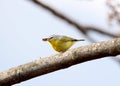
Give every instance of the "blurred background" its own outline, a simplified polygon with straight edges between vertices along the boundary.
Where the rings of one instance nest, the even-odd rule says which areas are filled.
[[[71,48],[88,45],[92,43],[97,42],[108,40],[114,38],[119,37],[120,31],[120,0],[38,0],[40,1],[34,0],[0,0],[0,60],[0,70],[1,72],[17,66],[34,60],[40,58],[44,58],[54,54],[59,53],[52,49],[49,43],[42,41],[42,38],[47,37],[54,34],[70,36],[76,38],[83,38],[87,41],[77,43]],[[38,77],[13,85],[16,86],[37,86],[41,85],[46,86],[81,86],[116,86],[120,86],[120,61],[118,56],[114,57],[104,58],[87,62],[70,67],[66,69],[57,71]]]

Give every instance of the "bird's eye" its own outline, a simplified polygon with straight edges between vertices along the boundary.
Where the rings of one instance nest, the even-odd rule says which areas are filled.
[[[53,39],[53,37],[50,37],[50,39]]]

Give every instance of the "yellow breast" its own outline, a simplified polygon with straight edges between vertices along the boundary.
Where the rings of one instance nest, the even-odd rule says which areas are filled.
[[[75,42],[71,41],[67,38],[68,39],[61,39],[57,40],[59,39],[49,41],[54,49],[59,52],[63,52],[69,49]]]

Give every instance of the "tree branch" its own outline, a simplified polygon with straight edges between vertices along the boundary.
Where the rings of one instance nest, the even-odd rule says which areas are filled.
[[[84,46],[69,50],[63,53],[61,53],[44,58],[40,58],[36,60],[26,64],[21,65],[17,67],[12,68],[6,71],[0,73],[0,86],[8,86],[24,81],[32,78],[38,76],[52,72],[58,70],[66,68],[76,64],[81,63],[92,60],[97,59],[99,59],[108,56],[115,56],[120,54],[120,38],[115,38],[117,39],[114,39],[97,43],[94,43],[87,46]]]
[[[104,35],[112,37],[119,37],[119,35],[114,34],[106,32],[106,31],[100,29],[100,28],[93,27],[87,26],[89,27],[85,27],[87,31],[92,31],[97,32]]]
[[[42,7],[50,12],[55,16],[65,21],[76,28],[78,30],[82,32],[82,35],[83,33],[86,37],[87,38],[91,41],[95,41],[93,39],[89,37],[87,33],[90,31],[94,31],[104,35],[107,35],[111,37],[119,37],[119,35],[113,34],[102,30],[103,28],[87,27],[89,26],[85,27],[87,26],[83,26],[77,22],[64,15],[58,11],[51,7],[45,4],[39,0],[32,0],[32,2],[40,7]]]

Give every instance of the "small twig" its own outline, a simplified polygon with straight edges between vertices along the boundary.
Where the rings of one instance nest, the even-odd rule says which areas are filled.
[[[120,11],[119,13],[120,6],[120,2],[119,1],[111,0],[107,0],[106,3],[109,8],[111,12],[109,13],[108,18],[108,19],[111,26],[111,22],[113,19],[114,21],[115,19],[120,26]],[[114,4],[113,5],[113,3],[114,3]]]
[[[102,34],[105,35],[112,37],[120,37],[120,35],[116,35],[116,34],[109,33],[100,29],[101,28],[90,27],[86,27],[86,30],[91,31],[97,32]]]

